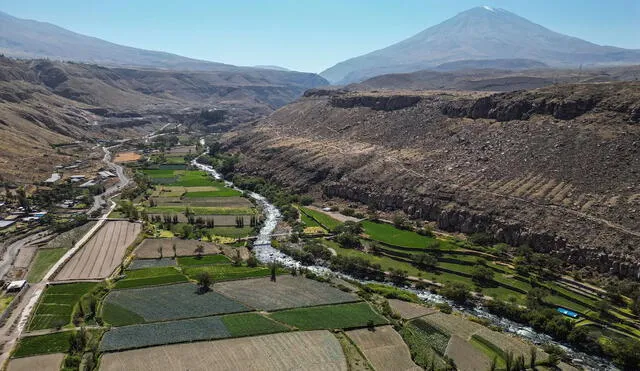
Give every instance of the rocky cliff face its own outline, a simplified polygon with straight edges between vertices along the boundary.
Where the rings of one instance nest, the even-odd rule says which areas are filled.
[[[492,95],[456,93],[362,94],[340,92],[310,95],[277,111],[266,119],[225,135],[228,148],[242,154],[241,170],[259,174],[300,189],[373,205],[384,210],[402,210],[412,217],[436,221],[441,229],[469,233],[484,231],[511,245],[528,244],[536,250],[558,255],[571,265],[596,267],[600,272],[640,278],[640,189],[637,183],[640,172],[640,128],[637,124],[640,84],[636,83],[555,86],[539,90]]]

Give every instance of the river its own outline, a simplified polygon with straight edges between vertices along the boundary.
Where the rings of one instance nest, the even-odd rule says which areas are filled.
[[[472,308],[455,305],[450,301],[439,295],[430,292],[407,287],[401,287],[405,290],[416,293],[419,297],[427,303],[448,303],[458,311],[464,313],[487,319],[494,325],[499,326],[503,331],[515,334],[536,344],[550,343],[560,346],[570,358],[580,364],[585,370],[594,371],[620,371],[613,364],[605,359],[574,350],[566,344],[555,341],[549,336],[537,332],[532,328],[510,320],[491,314],[481,306],[476,306]],[[272,204],[262,195],[237,188],[233,183],[225,180],[227,185],[246,193],[249,197],[253,198],[263,211],[265,218],[264,222],[254,243],[253,251],[257,259],[263,263],[269,263],[275,261],[288,268],[297,268],[303,265],[291,257],[274,248],[271,244],[271,236],[281,218],[281,214],[278,208]],[[318,274],[329,275],[346,278],[364,283],[370,282],[353,278],[338,272],[333,272],[329,268],[321,266],[306,266],[306,268]],[[192,161],[192,165],[208,173],[216,179],[223,180],[222,176],[211,166],[198,163],[197,158]]]

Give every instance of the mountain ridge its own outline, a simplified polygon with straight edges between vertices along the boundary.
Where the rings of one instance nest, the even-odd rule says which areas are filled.
[[[455,16],[397,43],[339,63],[319,74],[334,84],[343,84],[361,81],[374,76],[390,73],[403,73],[432,68],[445,63],[466,60],[501,59],[529,59],[555,67],[575,67],[582,65],[632,64],[640,62],[640,50],[625,49],[616,47],[599,45],[574,37],[558,33],[506,10],[483,7],[476,7],[460,13]],[[525,40],[527,47],[522,47]]]

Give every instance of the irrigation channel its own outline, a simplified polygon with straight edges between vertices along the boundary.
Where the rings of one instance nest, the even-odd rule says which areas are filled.
[[[419,290],[409,287],[400,287],[403,289],[417,294],[419,298],[428,303],[447,303],[460,312],[486,319],[506,332],[513,333],[536,344],[550,343],[560,346],[575,363],[590,371],[620,371],[612,363],[605,359],[574,350],[569,345],[555,341],[550,336],[536,332],[533,328],[518,323],[489,313],[484,307],[480,306],[469,307],[457,305],[441,296],[425,290]],[[231,182],[225,179],[211,166],[198,163],[197,158],[192,161],[192,165],[208,173],[217,180],[224,180],[227,185],[246,193],[258,203],[266,217],[253,246],[253,251],[257,259],[263,263],[270,263],[276,261],[284,267],[297,268],[303,265],[291,257],[274,248],[271,244],[271,237],[281,217],[279,209],[268,201],[263,195],[240,189]],[[335,272],[325,266],[306,266],[304,267],[317,274],[334,276],[353,280],[365,284],[374,282],[354,278],[339,272]],[[389,283],[384,282],[390,286],[395,286]]]

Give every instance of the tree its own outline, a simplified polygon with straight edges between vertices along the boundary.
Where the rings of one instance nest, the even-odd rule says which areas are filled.
[[[423,254],[416,254],[412,256],[412,259],[415,264],[421,269],[431,269],[435,268],[438,262],[438,259],[434,255],[426,253],[421,253]]]
[[[607,318],[609,315],[609,311],[611,307],[610,303],[606,300],[602,299],[604,300],[600,300],[596,305],[596,308],[598,311],[600,318]]]
[[[173,243],[172,245],[173,255],[174,260],[177,256],[177,250],[176,243]]]
[[[458,304],[463,304],[471,298],[471,293],[469,288],[467,285],[460,283],[451,283],[444,286],[439,292],[445,297],[452,300]]]
[[[530,366],[532,370],[535,370],[536,366],[537,356],[537,351],[536,347],[531,346],[529,350],[530,350]]]
[[[545,299],[549,296],[549,292],[545,289],[535,287],[528,291],[526,300],[528,309],[535,309],[545,304]]]
[[[159,255],[159,258],[162,259],[163,257],[163,250],[162,246],[160,247],[159,248],[158,246],[157,251]]]
[[[205,293],[209,291],[211,286],[212,282],[211,276],[206,272],[202,272],[197,275],[198,286],[198,291],[201,293]]]
[[[494,272],[491,268],[481,265],[476,265],[473,269],[471,273],[472,278],[473,282],[474,282],[482,286],[486,285],[493,280]]]
[[[303,196],[302,196],[300,200],[301,205],[306,206],[311,205],[313,202],[313,198],[307,195]]]
[[[198,244],[194,251],[196,254],[197,255],[197,259],[202,259],[202,258],[204,251],[204,247],[205,246]]]
[[[395,270],[397,269],[390,268],[389,273],[389,278],[391,282],[392,282],[396,285],[404,285],[406,282],[408,276],[407,271],[404,271],[400,269]]]
[[[250,267],[257,267],[258,263],[257,259],[252,254],[247,260],[247,266]]]
[[[393,221],[394,226],[395,226],[400,229],[405,229],[407,226],[407,221],[406,217],[402,214],[400,213],[396,213],[393,217],[392,221]]]
[[[71,353],[79,353],[84,351],[86,345],[87,335],[86,329],[82,326],[80,329],[72,334],[69,339]]]
[[[271,272],[271,280],[272,282],[276,282],[277,270],[277,266],[275,261],[273,261],[270,268]]]

